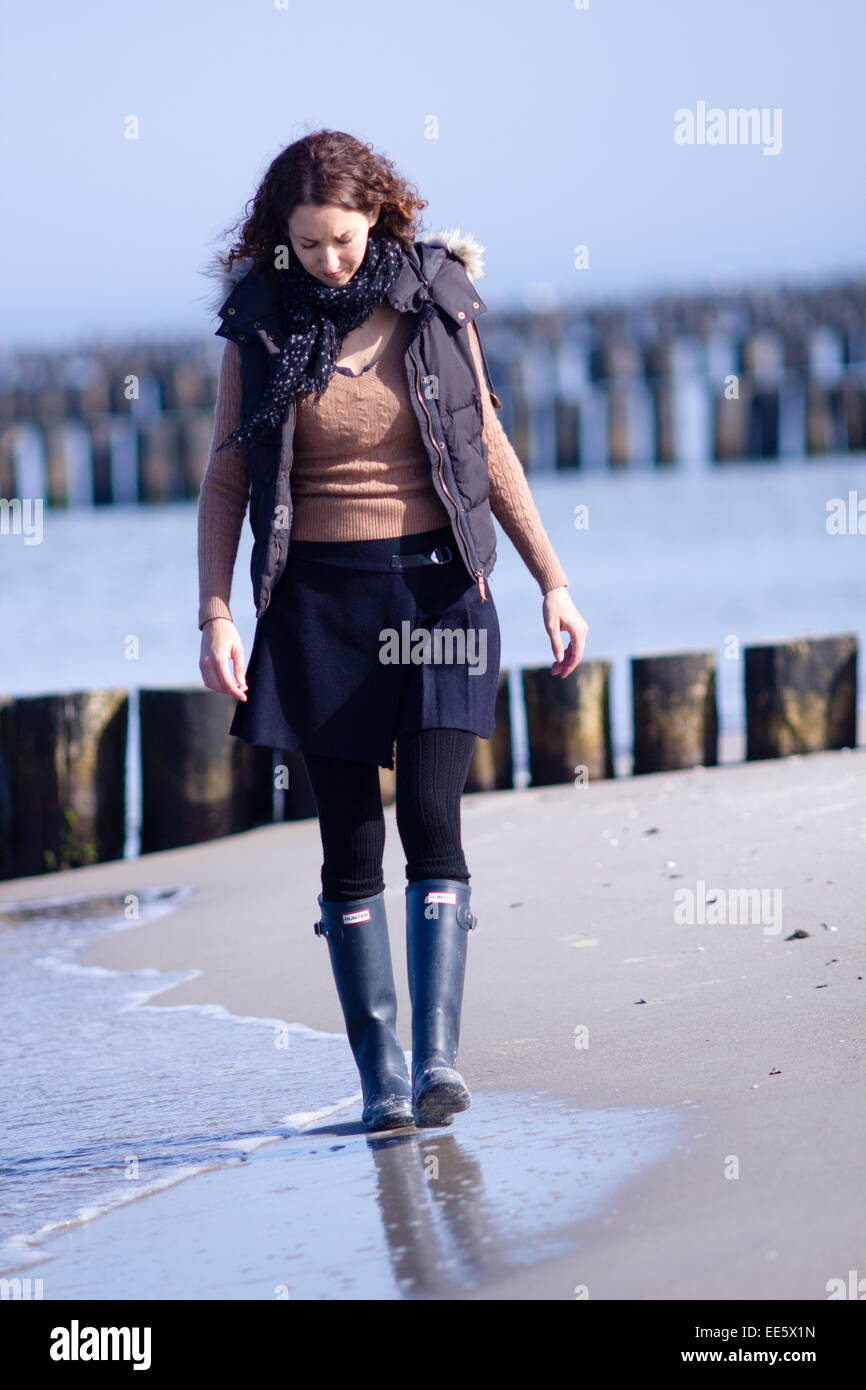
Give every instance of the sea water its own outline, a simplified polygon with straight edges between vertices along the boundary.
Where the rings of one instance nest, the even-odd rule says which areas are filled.
[[[716,654],[718,698],[722,730],[743,729],[743,645],[782,638],[852,631],[866,647],[862,533],[834,534],[828,530],[829,504],[865,495],[866,455],[839,455],[802,460],[730,464],[691,474],[674,469],[653,472],[529,474],[529,480],[543,524],[568,577],[569,593],[589,625],[584,660],[611,660],[612,737],[616,749],[631,746],[630,657],[651,652],[710,648]],[[25,536],[5,535],[0,550],[0,694],[23,695],[100,688],[203,686],[198,665],[201,636],[197,628],[196,503],[44,510],[42,543],[28,546]],[[554,656],[542,620],[541,590],[497,522],[498,559],[489,583],[500,618],[503,668],[551,665]],[[252,534],[245,520],[235,567],[231,608],[248,657],[255,628],[249,570]]]
[[[344,1034],[319,1033],[298,1022],[233,1015],[220,1006],[153,1005],[154,996],[199,972],[113,971],[77,960],[81,949],[108,933],[129,928],[122,894],[0,903],[2,1145],[0,1149],[0,1266],[6,1298],[404,1298],[449,1295],[579,1247],[574,1227],[603,1214],[623,1185],[680,1146],[684,1112],[676,1106],[582,1110],[578,1101],[534,1091],[478,1092],[453,1128],[370,1135],[361,1130],[358,1075]],[[175,911],[194,888],[143,890],[135,925]]]
[[[343,1035],[322,1034],[290,1021],[236,1017],[215,1005],[163,1007],[149,1004],[155,995],[200,972],[114,971],[78,961],[79,951],[102,936],[172,912],[191,889],[142,890],[137,920],[127,921],[123,895],[0,903],[0,965],[2,1132],[0,1143],[0,1271],[41,1259],[40,1245],[48,1236],[199,1172],[239,1161],[260,1144],[288,1134],[346,1104],[358,1095],[358,1077]]]

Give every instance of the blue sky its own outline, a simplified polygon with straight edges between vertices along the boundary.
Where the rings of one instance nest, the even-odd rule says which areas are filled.
[[[201,266],[237,217],[275,153],[308,130],[326,125],[374,142],[423,193],[425,230],[456,224],[484,242],[486,277],[478,287],[491,310],[557,297],[579,303],[666,289],[731,285],[779,276],[812,281],[865,269],[864,182],[866,7],[854,0],[725,0],[589,0],[585,10],[566,0],[407,5],[388,0],[274,4],[274,0],[160,0],[129,6],[81,3],[6,7],[2,43],[4,346],[53,345],[88,336],[212,333]],[[781,113],[779,154],[765,155],[759,143],[676,144],[675,112],[701,103],[726,111],[741,107]],[[124,120],[133,114],[140,124],[138,140],[124,139]],[[588,268],[574,267],[576,246],[588,247]]]

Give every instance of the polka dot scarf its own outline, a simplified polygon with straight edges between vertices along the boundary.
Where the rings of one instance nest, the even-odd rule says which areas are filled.
[[[273,355],[267,387],[251,418],[226,437],[219,449],[234,441],[236,447],[257,440],[280,424],[293,395],[313,391],[317,402],[330,382],[343,336],[362,323],[400,273],[403,263],[403,248],[397,239],[370,231],[363,261],[345,285],[327,286],[306,270],[290,246],[288,267],[279,271],[281,300],[286,313],[288,333],[279,355]]]

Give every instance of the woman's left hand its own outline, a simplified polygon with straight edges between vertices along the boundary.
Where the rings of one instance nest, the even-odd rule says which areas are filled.
[[[583,654],[588,626],[574,604],[566,588],[562,586],[546,592],[543,601],[543,619],[550,638],[555,661],[551,669],[553,673],[565,677],[575,669]],[[570,645],[565,653],[560,631],[568,632],[570,639]]]

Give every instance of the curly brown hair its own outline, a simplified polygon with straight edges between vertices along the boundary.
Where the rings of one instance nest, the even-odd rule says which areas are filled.
[[[216,256],[225,270],[230,270],[236,259],[250,257],[256,270],[273,273],[276,249],[287,242],[287,219],[297,204],[334,204],[366,214],[379,207],[376,231],[394,237],[408,250],[420,229],[415,215],[428,204],[420,196],[416,187],[401,176],[391,161],[367,144],[345,132],[321,129],[305,135],[282,150],[272,161],[255,193],[245,206],[243,227],[226,256]]]

